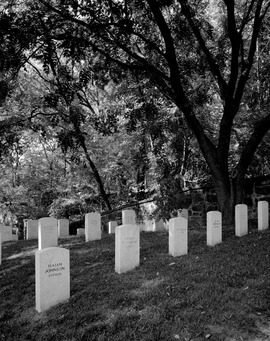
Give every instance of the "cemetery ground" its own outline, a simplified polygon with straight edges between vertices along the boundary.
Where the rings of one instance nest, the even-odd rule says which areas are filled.
[[[3,243],[2,262],[0,269],[0,340],[121,340],[181,340],[186,341],[215,340],[242,340],[255,341],[270,340],[270,230],[258,231],[256,225],[249,224],[249,235],[240,238],[235,236],[232,229],[223,231],[223,243],[212,247],[206,246],[206,228],[190,228],[188,235],[189,240],[188,255],[174,258],[168,254],[168,232],[142,232],[140,239],[140,266],[133,270],[120,275],[114,271],[114,235],[104,234],[99,241],[84,242],[84,236],[70,236],[59,240],[59,245],[70,250],[71,298],[67,301],[39,314],[35,309],[35,253],[38,247],[37,240],[27,240],[15,242],[7,242]]]

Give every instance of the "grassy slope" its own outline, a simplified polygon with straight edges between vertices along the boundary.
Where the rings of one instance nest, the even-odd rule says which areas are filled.
[[[60,240],[60,245],[69,249],[71,253],[71,297],[69,301],[58,305],[40,314],[35,311],[35,291],[34,256],[37,246],[37,241],[24,241],[4,243],[2,264],[0,268],[0,340],[123,340],[127,341],[134,340],[244,340],[255,341],[270,340],[270,324],[268,320],[270,312],[270,231],[258,232],[253,228],[248,236],[237,238],[231,232],[223,233],[224,243],[211,248],[206,246],[205,229],[189,231],[189,255],[175,258],[168,255],[168,237],[166,232],[152,233],[141,233],[141,267],[120,276],[114,272],[114,235],[104,235],[101,241],[85,243],[82,237],[71,237]]]

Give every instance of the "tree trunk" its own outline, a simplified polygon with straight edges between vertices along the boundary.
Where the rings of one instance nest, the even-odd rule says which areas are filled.
[[[217,197],[219,208],[222,214],[223,225],[234,225],[235,205],[243,203],[244,181],[244,175],[240,174],[236,176],[229,179],[230,187],[226,186],[224,181],[222,182],[218,182],[214,181]]]
[[[75,124],[74,127],[79,142],[84,151],[85,156],[87,160],[97,182],[99,188],[100,194],[104,202],[107,209],[107,210],[111,210],[112,208],[108,198],[108,196],[104,188],[102,180],[97,169],[95,165],[91,159],[86,146],[84,137],[79,127]]]

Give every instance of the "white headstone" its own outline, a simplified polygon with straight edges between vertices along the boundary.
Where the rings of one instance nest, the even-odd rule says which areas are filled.
[[[39,250],[46,248],[59,246],[58,245],[58,234],[57,223],[57,219],[50,217],[46,217],[38,220],[38,240]]]
[[[207,212],[207,245],[209,246],[213,246],[222,242],[222,217],[221,212],[217,211],[209,211],[211,212]]]
[[[188,220],[188,209],[182,209],[178,210],[178,217],[182,217]]]
[[[136,214],[134,210],[130,209],[131,210],[123,210],[122,213],[122,225],[135,225],[136,223]]]
[[[59,219],[58,222],[58,237],[65,237],[69,235],[69,220],[67,219]]]
[[[164,220],[162,219],[155,219],[153,223],[153,230],[154,232],[159,231],[165,231],[166,229],[166,224]]]
[[[269,225],[269,205],[267,201],[258,201],[258,230],[261,230],[268,229]]]
[[[186,218],[181,217],[177,217],[175,218],[171,218],[169,221],[169,254],[173,256],[173,257],[177,257],[188,253],[188,231],[187,227],[188,223]]]
[[[77,235],[81,235],[79,236],[83,235],[84,237],[85,233],[85,229],[83,228],[78,228],[77,231]]]
[[[115,233],[115,229],[118,225],[117,221],[111,221],[109,222],[108,223],[108,232],[109,234],[113,234]]]
[[[137,225],[139,226],[140,231],[146,231],[145,226],[145,225],[144,221],[137,221]]]
[[[96,212],[91,212],[93,213],[87,213],[85,216],[85,238],[86,242],[90,241],[99,240],[101,239],[101,217],[100,213]]]
[[[12,238],[12,227],[10,226],[4,226],[0,224],[0,232],[2,235],[2,242],[10,241],[14,240]]]
[[[143,231],[154,231],[155,221],[155,219],[150,219],[152,220],[146,219],[143,224],[143,227],[140,229]]]
[[[26,238],[27,240],[32,239],[38,239],[38,220],[31,220],[31,219],[26,222]]]
[[[51,307],[70,298],[70,261],[69,250],[63,248],[54,247],[50,248],[46,248],[36,252],[35,257],[35,282],[36,304],[36,309],[39,313]]]
[[[115,228],[115,271],[120,274],[128,271],[133,269],[139,265],[140,259],[140,228],[136,225],[121,225]]]
[[[240,237],[248,234],[248,212],[247,205],[243,204],[239,204],[235,206],[235,232],[236,236]]]

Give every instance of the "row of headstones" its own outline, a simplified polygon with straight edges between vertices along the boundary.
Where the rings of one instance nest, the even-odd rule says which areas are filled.
[[[26,239],[38,239],[38,246],[39,250],[35,253],[35,281],[36,303],[36,311],[41,312],[58,303],[70,298],[70,261],[69,250],[58,247],[58,238],[69,235],[69,222],[66,218],[58,220],[50,217],[46,217],[38,220],[28,220],[26,223]],[[85,233],[86,241],[96,240],[101,239],[101,218],[100,213],[94,212],[85,215]],[[0,233],[0,265],[2,260],[2,242],[8,240],[2,238],[3,233]],[[135,214],[134,221],[135,223]]]
[[[139,225],[141,231],[153,231],[153,232],[157,231],[168,230],[168,221],[161,219],[153,219],[149,220],[147,219],[143,221],[137,221],[136,224]],[[122,224],[123,224],[129,220],[133,221],[132,222],[136,221],[136,216],[134,211],[132,210],[125,210],[123,211],[122,212]],[[110,221],[108,224],[108,232],[109,234],[114,233],[115,229],[118,225],[118,221]],[[188,209],[180,209],[176,212],[178,217],[182,217],[188,219]],[[78,233],[83,233],[83,229]]]
[[[85,228],[77,228],[77,235],[85,235],[87,241],[96,240],[101,239],[101,218],[100,213],[94,212],[85,214]],[[28,220],[26,223],[26,231],[25,235],[27,240],[32,239],[38,239],[39,233],[39,220]],[[69,219],[58,219],[58,237],[64,237],[69,235]],[[134,210],[122,210],[122,224],[136,224],[136,215]],[[118,225],[118,221],[110,221],[108,224],[108,233],[110,234],[115,233],[115,229]],[[184,217],[188,220],[188,210],[184,209],[178,212],[178,217]],[[148,224],[144,224],[140,223],[140,229],[144,230],[145,225],[152,225],[153,230],[156,230],[155,225],[152,221]],[[53,218],[46,218],[49,219],[55,219]]]
[[[95,212],[85,214],[85,228],[77,228],[77,235],[85,235],[86,241],[90,241],[97,240],[101,239],[101,216],[99,212]],[[51,218],[42,218],[38,220],[28,220],[26,223],[26,239],[38,239],[40,234],[39,230],[41,229],[45,230],[45,226],[51,225],[55,225],[57,219]],[[69,235],[69,219],[58,219],[57,225],[58,237],[64,237]],[[134,210],[123,210],[122,213],[122,224],[136,224],[136,215]],[[108,233],[114,233],[116,228],[118,224],[117,221],[111,221],[107,224],[109,228]],[[49,219],[51,219],[48,225]],[[44,219],[47,219],[45,222]]]
[[[36,252],[35,259],[36,289],[36,311],[41,312],[56,304],[70,298],[70,259],[69,250],[63,248],[53,247],[52,242],[58,239],[54,237],[52,240],[52,235],[56,236],[57,226],[56,219],[52,218],[43,218],[39,220],[39,246],[40,250]],[[115,271],[120,274],[133,269],[139,265],[140,259],[140,230],[139,226],[135,224],[135,211],[129,210],[124,213],[123,220],[124,224],[115,228]],[[179,217],[169,219],[169,254],[175,257],[187,254],[188,250],[187,232],[188,222],[187,218]],[[221,213],[217,211],[212,211],[207,213],[207,244],[212,246],[222,242],[222,224]],[[235,212],[236,235],[241,236],[247,234],[247,205],[237,205]],[[99,213],[90,213],[86,215],[86,226],[100,227],[92,230],[91,236],[99,240],[101,236],[100,219]],[[258,207],[258,222],[260,230],[268,228],[268,202],[259,202]],[[1,246],[0,248],[0,265],[1,263]],[[0,246],[1,244],[1,233],[0,235]]]
[[[39,225],[43,226],[49,222],[54,226],[56,225],[57,232],[57,236],[60,237],[65,237],[69,235],[69,220],[67,219],[61,219],[57,220],[54,218],[47,217],[49,218],[42,218],[38,220],[34,220],[30,219],[26,221],[26,226],[25,237],[27,240],[34,239],[38,239],[39,233]],[[47,219],[46,221],[42,220],[43,219]],[[51,221],[49,220],[48,219],[51,219]]]
[[[36,252],[36,309],[40,312],[70,297],[70,285],[69,250],[58,248],[50,248]],[[120,274],[124,273],[140,265],[140,227],[135,224],[135,212],[130,210],[125,212],[123,218],[124,224],[115,228],[115,271]],[[176,257],[184,255],[188,253],[188,219],[181,217],[169,219],[169,254]],[[220,211],[212,211],[207,213],[207,245],[212,246],[222,242],[222,217]],[[237,205],[235,211],[235,218],[236,236],[242,236],[247,234],[248,228],[247,209],[247,205]],[[258,205],[258,225],[260,230],[268,228],[268,202],[260,202]],[[88,214],[88,222],[94,221],[89,218],[95,218],[95,222],[99,216],[95,214]],[[95,223],[94,226],[100,226]]]
[[[66,219],[57,220],[49,217],[36,220],[29,220],[27,223],[27,239],[35,238],[38,233],[38,242],[39,250],[49,247],[56,247],[58,244],[58,236],[65,236],[69,234],[69,221]],[[217,211],[207,212],[207,244],[212,246],[221,242],[222,240],[221,213]],[[80,229],[85,236],[85,241],[101,240],[101,218],[100,213],[94,212],[86,214],[85,219],[85,229]],[[248,214],[247,205],[242,204],[236,205],[235,212],[235,228],[236,236],[242,236],[247,234],[248,230]],[[269,206],[267,201],[260,201],[258,204],[258,226],[259,230],[268,228],[268,214]],[[176,241],[182,238],[182,243],[185,243],[184,238],[186,226],[182,219],[181,228],[174,227],[175,232],[170,232],[170,236],[173,236],[172,239],[178,248],[182,249],[181,245]],[[136,213],[132,210],[122,211],[122,217],[123,225],[136,225]],[[117,222],[109,222],[109,233],[114,233],[117,226]],[[2,241],[6,241],[4,232],[1,237]],[[174,237],[179,233],[182,237],[176,238]],[[172,240],[170,245],[174,245]]]
[[[37,273],[36,282],[37,287],[36,306],[37,311],[43,311],[48,307],[68,298],[70,294],[69,263],[69,251],[62,249],[57,252],[57,248],[43,250],[37,253],[36,262],[36,271]],[[135,222],[135,212],[131,210],[123,212],[122,217],[124,224],[115,228],[115,271],[120,274],[133,269],[139,265],[140,261],[140,228]],[[188,254],[188,219],[181,217],[169,219],[169,254],[175,257]],[[212,211],[207,213],[207,245],[212,246],[222,242],[222,217],[220,211]],[[247,209],[247,205],[237,205],[235,211],[235,218],[236,236],[242,236],[247,234],[248,228]],[[268,228],[268,202],[259,202],[258,207],[258,225],[260,230]],[[100,223],[97,224],[96,221],[100,222],[100,216],[96,213],[91,213],[87,215],[86,222],[100,228],[95,232],[96,238],[100,238],[101,234]],[[58,295],[54,295],[53,303],[48,302],[48,289],[58,291]],[[50,285],[47,285],[48,277],[51,278]],[[65,276],[62,276],[64,271],[66,271]],[[60,287],[66,289],[64,290],[59,290]],[[50,263],[46,261],[50,257]],[[58,297],[57,302],[55,297]]]
[[[46,310],[52,306],[66,300],[70,297],[70,253],[67,249],[55,247],[48,247],[48,248],[38,250],[35,255],[35,270],[36,310],[39,312]],[[135,266],[139,265],[139,253],[137,249],[139,246],[139,229],[135,224],[135,211],[123,212],[123,221],[129,225],[124,225],[117,228],[120,232],[119,237],[116,233],[116,243],[115,248],[116,252],[115,259],[115,267],[117,272],[121,273],[122,262],[124,258],[128,257],[128,262],[134,263],[134,256],[137,260]],[[84,232],[86,241],[96,240],[101,239],[101,217],[99,213],[93,212],[85,215],[85,227]],[[53,225],[48,223],[48,218],[43,218],[38,221],[39,241],[43,239],[48,228],[44,224]],[[127,252],[125,243],[122,239],[121,233],[123,227],[127,236],[126,242],[133,247],[133,252]],[[43,242],[40,246],[44,246]]]

